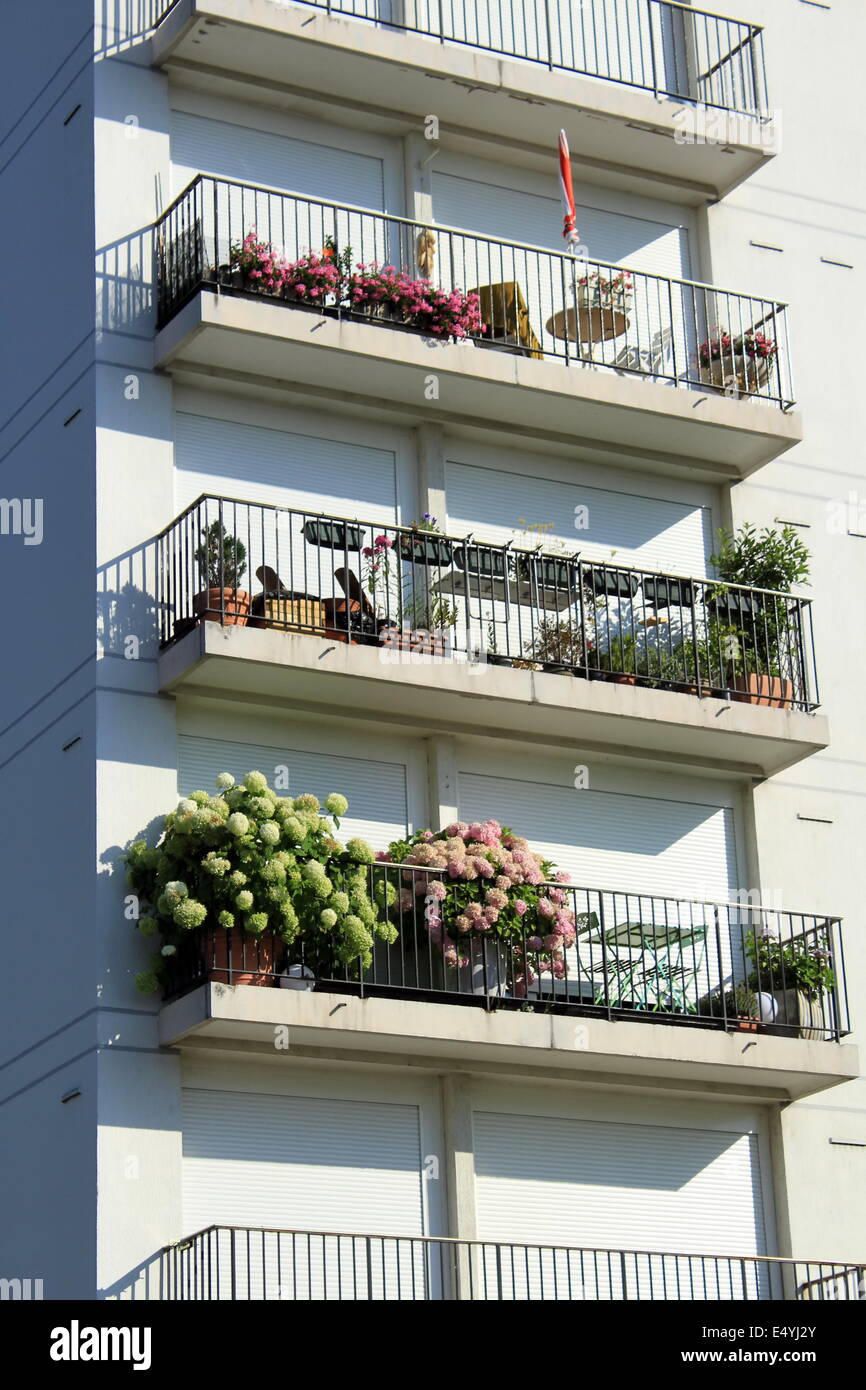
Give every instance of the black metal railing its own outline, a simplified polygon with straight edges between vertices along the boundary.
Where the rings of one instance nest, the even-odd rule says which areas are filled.
[[[245,1300],[353,1300],[760,1301],[862,1301],[866,1296],[866,1267],[852,1263],[787,1259],[770,1256],[663,1252],[461,1240],[444,1237],[317,1232],[214,1225],[162,1250],[146,1273],[126,1291],[126,1297],[172,1301]]]
[[[466,903],[465,885],[451,882],[444,870],[379,862],[369,867],[369,890],[381,921],[395,930],[393,943],[376,942],[370,962],[338,963],[321,931],[301,932],[291,947],[269,932],[260,937],[209,926],[188,935],[169,962],[165,996],[174,998],[205,983],[276,985],[296,989],[333,988],[367,996],[410,996],[436,1001],[663,1022],[836,1041],[850,1031],[840,919],[812,914],[796,914],[754,905],[750,893],[737,902],[710,902],[631,891],[587,888],[559,882],[546,885],[542,907],[521,919],[518,931],[480,930]]]
[[[202,496],[162,532],[156,542],[161,645],[183,636],[200,620],[282,630],[379,648],[383,662],[455,661],[467,664],[478,674],[500,665],[806,711],[817,708],[818,694],[810,600],[781,593],[615,565],[569,553],[502,544],[219,497]],[[243,549],[243,569],[231,565],[232,546]]]
[[[541,64],[549,68],[595,78],[733,112],[762,118],[769,110],[762,27],[667,0],[519,0],[377,0],[304,0],[304,6],[394,29],[438,38],[442,43],[460,45]],[[166,15],[177,1],[163,0]]]
[[[201,175],[194,180],[156,224],[159,326],[164,326],[202,287],[229,295],[254,295],[285,307],[447,337],[446,316],[418,305],[435,290],[473,296],[480,322],[462,331],[465,344],[583,368],[604,370],[789,408],[794,402],[785,304],[590,260],[580,261],[564,253]],[[240,251],[247,236],[259,246],[259,263],[274,254],[277,270],[263,276]],[[380,295],[359,287],[360,267],[386,269]],[[319,263],[323,251],[337,270],[324,276]],[[402,271],[415,289],[393,283]]]

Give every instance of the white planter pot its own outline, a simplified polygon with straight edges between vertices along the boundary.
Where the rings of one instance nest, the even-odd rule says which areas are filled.
[[[633,291],[619,291],[611,293],[597,286],[577,286],[577,298],[578,308],[589,309],[593,308],[627,314],[631,308],[633,300]]]
[[[491,936],[483,940],[474,936],[469,945],[469,964],[457,968],[459,992],[502,997],[507,993],[507,973],[508,963],[506,947],[499,939]]]
[[[756,997],[758,1005],[758,1012],[759,1020],[765,1024],[772,1024],[776,1022],[779,1014],[779,1004],[773,994],[766,992],[757,992]]]
[[[798,1029],[800,1038],[815,1040],[824,1039],[827,1030],[824,1024],[821,1002],[809,1000],[806,995],[796,989],[788,989],[774,992],[774,998],[778,1007],[777,1023]]]
[[[313,990],[315,983],[315,973],[307,967],[299,964],[291,966],[279,976],[280,987],[298,990]]]

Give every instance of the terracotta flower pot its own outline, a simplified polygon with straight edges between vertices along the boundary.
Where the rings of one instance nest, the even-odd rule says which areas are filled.
[[[732,698],[737,701],[778,708],[790,708],[793,697],[793,682],[781,677],[750,674],[746,676],[733,676],[731,682],[732,689],[736,692]]]
[[[737,1016],[737,1027],[740,1031],[755,1032],[758,1030],[758,1020],[745,1016]]]
[[[420,629],[399,629],[390,625],[381,629],[378,640],[381,647],[409,652],[420,655],[443,657],[450,653],[450,641],[436,630]]]
[[[247,626],[250,609],[251,597],[249,592],[238,589],[213,587],[196,594],[193,600],[193,608],[196,615],[201,621],[223,622],[227,625]]]
[[[274,963],[276,940],[272,933],[266,932],[257,937],[237,929],[230,931],[214,931],[212,941],[212,957],[209,963],[208,978],[226,984],[270,987],[275,984]]]

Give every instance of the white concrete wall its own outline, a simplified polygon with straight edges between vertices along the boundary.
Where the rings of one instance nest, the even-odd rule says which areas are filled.
[[[859,0],[835,0],[827,9],[781,0],[752,0],[742,8],[755,23],[765,23],[771,101],[781,137],[781,151],[769,167],[708,212],[712,281],[789,302],[795,388],[806,431],[803,443],[734,489],[731,500],[733,519],[767,526],[779,519],[797,522],[813,556],[811,594],[814,600],[816,652],[823,709],[830,719],[832,741],[828,751],[754,789],[756,841],[764,887],[781,890],[785,905],[842,915],[852,1017],[861,1030],[866,1006],[866,952],[862,928],[862,847],[866,830],[866,801],[863,788],[864,574],[866,555],[866,463],[861,445],[866,419],[860,369],[862,324],[866,307],[862,246],[864,173],[861,54],[866,40],[866,11]],[[866,1181],[866,1146],[866,1124],[866,1082],[861,1080],[790,1108],[782,1118],[793,1252],[810,1256],[859,1257],[863,1254],[862,1192]]]

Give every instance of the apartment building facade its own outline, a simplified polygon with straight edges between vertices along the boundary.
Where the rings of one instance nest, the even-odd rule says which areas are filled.
[[[855,57],[866,21],[854,1],[749,0],[739,21],[663,0],[281,3],[271,0],[85,0],[52,7],[45,31],[13,14],[2,113],[6,205],[29,213],[7,226],[4,445],[4,572],[15,639],[4,691],[7,953],[13,964],[3,1026],[4,1271],[44,1279],[46,1297],[303,1297],[862,1298],[864,1101],[855,1045],[866,985],[859,924],[862,465],[855,452],[859,209]],[[211,921],[150,995],[135,987],[150,958],[121,856],[184,797],[256,769],[279,795],[348,798],[341,836],[363,837],[378,855],[418,831],[499,821],[569,876],[558,891],[578,928],[557,969],[514,975],[514,959],[453,969],[402,897],[369,966],[310,970],[248,941],[238,958]],[[793,529],[811,551],[811,582],[790,592],[717,582],[717,532],[746,524]],[[459,297],[443,308],[385,313],[369,287],[384,266]],[[568,135],[579,246],[563,243],[556,153],[560,129]],[[833,971],[809,995],[790,971],[803,952]],[[806,95],[817,71],[834,90],[819,116]],[[750,933],[782,952],[762,973]],[[759,1000],[755,1018],[739,1019],[738,984]],[[404,883],[383,858],[370,881]],[[294,276],[268,282],[272,256]]]

